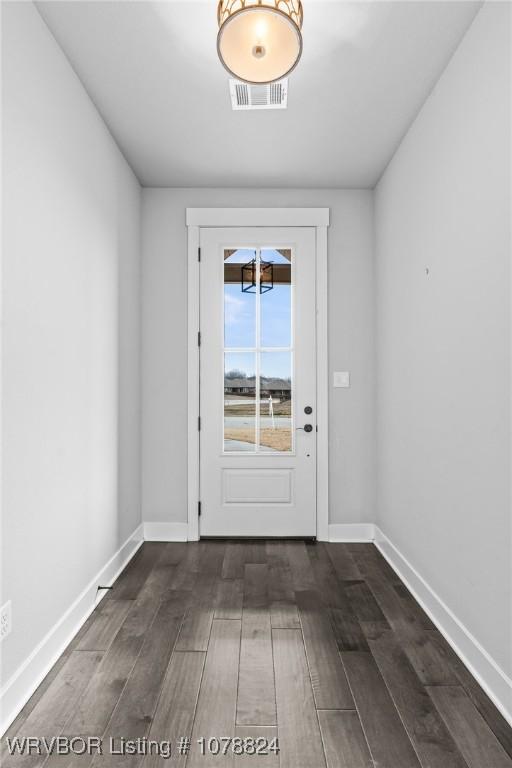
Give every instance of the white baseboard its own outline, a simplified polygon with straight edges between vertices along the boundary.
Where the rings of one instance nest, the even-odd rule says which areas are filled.
[[[63,615],[6,683],[0,691],[0,736],[4,733],[55,663],[74,636],[95,608],[98,585],[110,586],[134,555],[143,542],[143,527],[141,524],[90,582]]]
[[[188,539],[188,523],[166,522],[144,522],[144,538],[146,541],[177,542],[186,542]]]
[[[369,542],[373,541],[375,537],[375,525],[372,523],[356,523],[354,524],[330,524],[328,527],[328,542],[352,542],[356,543]]]
[[[374,525],[375,531],[375,543],[379,550],[399,576],[445,638],[507,721],[512,725],[512,681],[483,647],[412,565],[399,551],[378,527]]]

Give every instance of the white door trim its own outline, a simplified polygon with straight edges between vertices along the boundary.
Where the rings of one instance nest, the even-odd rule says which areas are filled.
[[[316,282],[317,286],[316,307],[317,395],[317,539],[328,541],[328,338],[327,315],[327,227],[329,223],[329,208],[186,208],[186,220],[188,231],[188,447],[188,540],[199,540],[198,502],[200,495],[199,445],[198,419],[199,415],[199,358],[198,335],[200,327],[199,241],[200,227],[234,227],[239,226],[276,227],[316,227]]]

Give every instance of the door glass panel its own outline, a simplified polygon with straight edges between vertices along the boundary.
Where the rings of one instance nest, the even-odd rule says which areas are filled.
[[[260,431],[259,439],[261,450],[268,451],[289,452],[293,451],[292,408],[292,351],[283,352],[260,352]]]
[[[224,354],[224,452],[256,451],[256,352],[229,352]]]
[[[291,278],[292,264],[291,249],[261,249],[261,268],[260,273],[263,277],[261,297],[261,346],[265,348],[271,347],[290,348],[292,335],[292,282]],[[273,286],[265,290],[269,285]]]
[[[255,269],[251,267],[256,262],[256,249],[224,249],[224,348],[239,348],[256,347],[256,291],[251,279],[255,276]]]
[[[224,248],[224,421],[223,448],[224,452],[289,453],[293,451],[294,439],[292,397],[293,354],[292,301],[292,253],[290,248],[248,248]]]

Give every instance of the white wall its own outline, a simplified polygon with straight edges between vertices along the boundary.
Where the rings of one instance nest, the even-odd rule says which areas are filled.
[[[2,600],[12,600],[13,633],[2,643],[2,679],[6,683],[87,585],[140,523],[139,305],[140,187],[67,61],[32,3],[3,3],[3,284],[3,430],[3,515]]]
[[[374,519],[375,469],[374,450],[374,348],[372,191],[328,190],[143,189],[143,333],[142,337],[143,405],[142,495],[144,520],[154,522],[187,521],[187,338],[186,334],[187,300],[187,235],[185,223],[185,207],[302,206],[328,206],[332,210],[329,232],[329,370],[351,370],[351,389],[330,390],[330,522],[367,522]]]
[[[510,432],[510,6],[505,3],[485,4],[398,150],[375,191],[378,382],[378,524],[507,675],[512,673],[511,605]]]

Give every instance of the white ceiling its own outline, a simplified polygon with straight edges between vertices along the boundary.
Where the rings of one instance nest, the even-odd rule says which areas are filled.
[[[154,186],[373,187],[480,7],[480,2],[343,2],[339,0],[304,0],[304,52],[300,64],[290,79],[287,111],[232,112],[226,74],[216,56],[216,1],[193,0],[162,2],[88,2],[65,0],[57,2],[41,2],[36,5],[73,66],[143,185]]]

